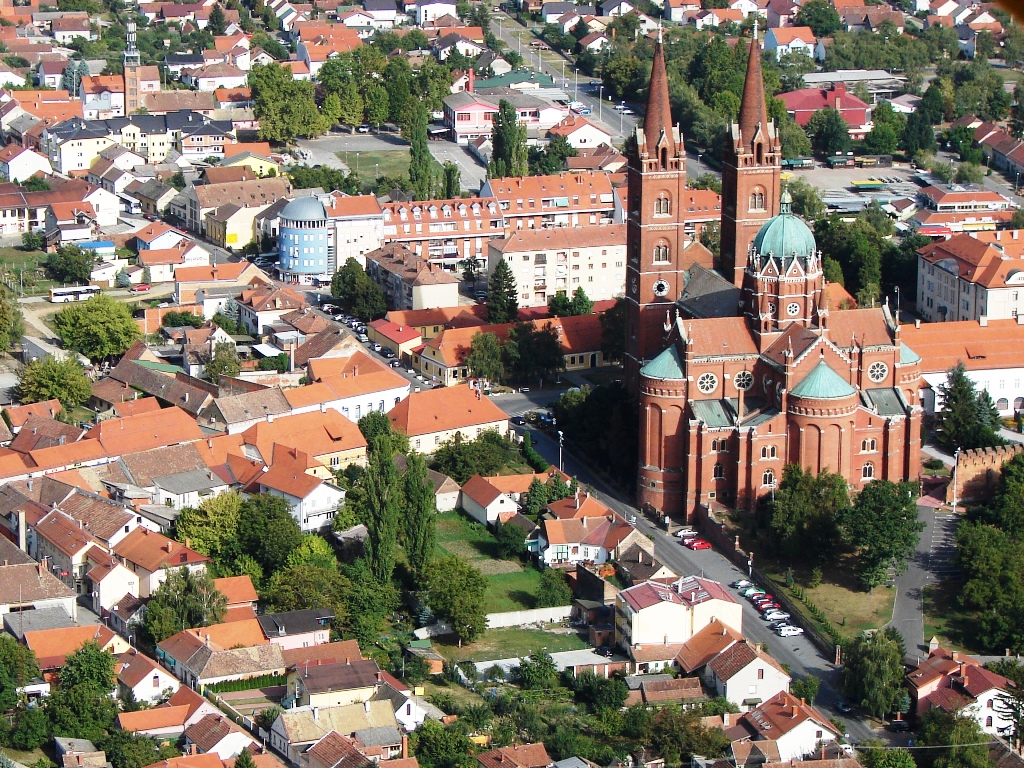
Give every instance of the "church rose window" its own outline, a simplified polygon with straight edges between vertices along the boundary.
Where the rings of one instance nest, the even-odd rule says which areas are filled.
[[[697,384],[698,390],[705,394],[708,394],[714,391],[717,387],[717,377],[711,373],[703,373],[698,379]]]
[[[885,363],[879,362],[875,362],[870,365],[868,371],[869,379],[874,382],[880,382],[884,380],[888,372],[888,369]]]
[[[752,386],[753,382],[752,374],[747,371],[742,371],[735,375],[734,383],[737,390],[747,390]]]
[[[800,305],[796,302],[790,302],[787,307],[787,313],[791,316],[795,316],[799,313],[800,309]]]

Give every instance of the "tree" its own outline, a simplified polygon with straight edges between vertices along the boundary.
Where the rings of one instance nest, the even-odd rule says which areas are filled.
[[[91,385],[81,364],[73,357],[61,359],[53,357],[31,360],[22,370],[17,390],[18,399],[23,403],[32,403],[55,399],[60,401],[65,410],[70,409],[83,403],[91,396]]]
[[[494,533],[499,558],[510,560],[520,558],[527,551],[523,527],[511,522],[499,523]],[[538,482],[535,478],[534,482]]]
[[[890,154],[896,151],[899,143],[899,137],[895,129],[889,124],[876,122],[875,125],[865,138],[865,148],[868,153],[881,155]]]
[[[356,84],[352,78],[345,80],[337,94],[340,105],[340,111],[336,120],[343,125],[349,125],[354,133],[357,125],[361,123],[364,113],[364,102]]]
[[[46,266],[47,273],[53,280],[63,283],[85,284],[89,282],[91,273],[95,262],[95,257],[91,251],[86,251],[75,245],[68,244],[61,246],[47,257]]]
[[[377,283],[373,281],[356,259],[349,257],[341,268],[332,278],[331,295],[339,299],[342,309],[346,312],[354,315],[365,322],[382,317],[387,311],[383,291]]]
[[[206,31],[215,37],[224,35],[226,28],[226,20],[224,12],[219,2],[214,4],[209,16],[207,24]]]
[[[257,561],[266,574],[273,574],[285,565],[289,556],[302,540],[302,534],[298,523],[291,513],[288,501],[281,497],[262,494],[244,499],[241,507],[237,537],[227,549],[229,556],[236,558],[243,554],[249,554]]]
[[[461,174],[458,166],[450,161],[446,161],[443,167],[442,182],[442,198],[449,199],[457,198],[461,193],[462,189],[461,182]]]
[[[484,608],[484,599],[487,583],[480,571],[461,558],[451,555],[435,559],[425,571],[429,606],[438,618],[451,624],[456,634],[463,640],[472,641],[486,629],[487,623]]]
[[[908,558],[915,552],[921,532],[926,525],[918,519],[915,505],[917,484],[897,483],[886,480],[875,480],[864,487],[857,495],[844,517],[842,524],[848,541],[858,552],[858,576],[864,586],[870,590],[888,580],[890,568],[897,575],[905,571]]]
[[[559,570],[548,568],[542,574],[536,595],[538,608],[542,608],[566,605],[572,601],[572,592],[565,580],[563,573]]]
[[[204,368],[204,373],[214,384],[219,383],[222,376],[231,377],[237,376],[241,369],[241,362],[232,342],[221,342],[216,344],[211,358]]]
[[[469,352],[465,355],[465,361],[471,376],[485,379],[492,382],[499,382],[504,379],[505,374],[501,342],[494,333],[486,332],[476,334],[471,341]]]
[[[422,768],[466,768],[474,762],[472,758],[473,746],[464,728],[455,723],[447,727],[435,720],[426,720],[410,737],[411,748]]]
[[[515,106],[503,98],[499,103],[499,108],[493,119],[492,134],[492,158],[489,165],[488,174],[491,178],[516,177],[528,175],[527,131],[525,125],[519,125]]]
[[[985,174],[985,169],[977,163],[967,162],[963,162],[957,168],[955,178],[956,183],[966,183],[979,185],[983,183]]]
[[[917,768],[913,757],[909,751],[904,749],[878,748],[868,747],[864,749],[858,748],[858,753],[861,758],[865,768]]]
[[[68,304],[53,317],[54,329],[69,348],[81,353],[93,361],[99,361],[124,354],[140,335],[139,328],[133,320],[128,306],[105,295],[97,295],[86,301]]]
[[[839,539],[838,522],[849,506],[849,498],[845,479],[840,475],[825,471],[815,475],[796,465],[787,465],[784,470],[782,480],[768,505],[769,515],[769,532],[773,543],[784,556],[791,558],[811,556],[822,563],[830,557]]]
[[[432,168],[433,160],[428,148],[427,125],[428,117],[426,107],[421,101],[416,101],[409,111],[409,119],[403,132],[406,139],[410,143],[409,190],[416,200],[426,200],[431,198],[434,184]],[[406,61],[400,58],[392,61]]]
[[[979,394],[961,361],[947,372],[947,381],[939,385],[939,393],[942,403],[937,422],[936,439],[940,446],[951,452],[959,448],[964,449],[987,447],[1002,444],[1002,440],[995,431],[995,426],[990,417],[979,408]]]
[[[534,378],[542,379],[565,367],[560,340],[557,333],[550,322],[539,328],[534,323],[517,323],[509,331],[508,338],[503,348],[506,368],[513,377],[524,381]]]
[[[627,301],[621,297],[616,300],[614,306],[600,315],[601,333],[601,351],[607,359],[617,361],[622,359],[625,349]]]
[[[842,27],[842,21],[834,6],[826,0],[808,0],[799,10],[794,18],[794,26],[809,26],[816,38],[827,37]]]
[[[171,757],[180,756],[180,751],[172,747],[164,747],[158,744],[155,740],[132,732],[119,729],[115,729],[97,743],[97,747],[105,752],[108,759],[115,768],[141,768]]]
[[[952,713],[936,708],[927,711],[922,718],[918,745],[936,747],[933,768],[989,768],[988,747],[990,739],[982,730],[979,722],[970,714],[962,710]]]
[[[518,666],[512,669],[513,679],[525,690],[535,690],[552,688],[557,679],[557,666],[550,654],[543,651],[537,651],[526,658],[521,658]]]
[[[0,286],[0,351],[9,352],[14,344],[20,341],[24,333],[24,320],[22,312],[15,295],[4,286]]]
[[[251,754],[248,749],[243,749],[236,758],[234,768],[256,768],[256,765]]]
[[[59,674],[59,683],[46,702],[46,710],[55,733],[66,733],[74,738],[99,739],[113,724],[117,709],[111,695],[115,682],[114,670],[115,662],[113,655],[105,651],[94,641],[89,641],[66,658]]]
[[[572,314],[571,301],[569,297],[563,292],[557,292],[548,301],[548,313],[557,317],[564,317]]]
[[[158,643],[184,629],[207,626],[220,622],[226,609],[226,598],[214,585],[212,577],[207,572],[194,572],[187,569],[176,569],[167,571],[165,579],[154,592],[148,605],[143,624],[145,631],[154,643]]]
[[[366,494],[367,527],[366,556],[374,579],[381,584],[390,582],[395,564],[395,555],[399,526],[399,514],[401,490],[390,441],[379,435],[372,444],[369,465],[361,478]]]
[[[315,137],[327,129],[327,122],[316,106],[314,85],[310,82],[293,80],[290,66],[278,64],[255,65],[249,72],[248,81],[251,90],[255,114],[260,123],[260,137],[265,140],[286,143],[299,136]]]
[[[908,116],[902,144],[905,152],[908,156],[913,157],[919,152],[923,151],[930,152],[936,148],[935,135],[932,125],[923,114],[918,111]]]
[[[593,311],[594,303],[587,295],[582,287],[578,287],[573,294],[570,307],[570,315],[577,316],[591,314]]]
[[[876,717],[881,718],[897,709],[901,698],[904,672],[899,644],[888,633],[879,631],[869,637],[859,636],[847,647],[841,681],[845,695],[853,702],[863,707]]]
[[[795,680],[791,683],[790,692],[796,697],[805,700],[808,704],[813,705],[815,698],[817,697],[820,685],[820,679],[813,675],[809,675]]]
[[[403,478],[404,488],[404,529],[403,542],[410,568],[418,580],[422,577],[433,553],[435,544],[435,518],[437,511],[433,485],[428,474],[426,462],[422,455],[413,451],[407,458],[407,467]]]
[[[849,145],[849,133],[847,124],[838,111],[832,108],[823,108],[814,113],[808,122],[806,129],[811,141],[812,149],[821,155],[830,156],[846,152]]]
[[[497,324],[513,322],[518,318],[518,293],[515,281],[511,268],[503,258],[496,265],[490,277],[488,286],[487,309],[487,319],[489,324]]]
[[[455,479],[459,484],[463,484],[476,474],[487,476],[498,474],[503,467],[522,460],[522,456],[517,446],[506,437],[493,430],[487,430],[474,440],[466,441],[459,432],[451,439],[441,444],[434,452],[434,469]]]
[[[827,209],[818,189],[803,179],[794,179],[787,183],[787,188],[792,198],[792,205],[791,209],[794,214],[801,216],[806,220],[813,221],[825,215]]]
[[[9,744],[17,750],[30,751],[36,749],[49,741],[51,729],[50,722],[47,712],[41,707],[20,709],[16,714],[13,728],[9,736]]]
[[[203,500],[198,507],[184,507],[175,522],[175,535],[180,540],[189,540],[191,548],[218,561],[228,544],[237,534],[242,504],[242,496],[233,490]]]
[[[385,87],[377,82],[373,82],[366,88],[364,96],[365,116],[366,122],[378,128],[387,121],[390,109],[388,92]]]

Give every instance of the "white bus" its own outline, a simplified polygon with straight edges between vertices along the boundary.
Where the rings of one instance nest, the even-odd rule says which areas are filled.
[[[85,301],[101,293],[101,288],[91,285],[81,286],[55,287],[50,289],[50,301],[53,303],[60,303],[80,301]]]

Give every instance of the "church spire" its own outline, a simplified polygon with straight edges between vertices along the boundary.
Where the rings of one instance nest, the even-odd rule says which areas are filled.
[[[768,120],[761,64],[761,48],[757,38],[756,23],[755,30],[749,49],[748,62],[739,118],[739,125],[742,143],[749,146],[759,126],[764,128],[768,125]]]
[[[675,147],[671,114],[668,83],[661,32],[659,31],[659,38],[655,46],[644,123],[644,132],[648,151],[653,155],[663,135],[665,140],[669,157],[675,155]]]

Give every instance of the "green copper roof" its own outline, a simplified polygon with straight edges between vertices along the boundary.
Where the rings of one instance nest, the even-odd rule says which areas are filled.
[[[647,378],[666,380],[681,380],[685,378],[683,371],[683,363],[674,343],[666,349],[641,369],[641,374]]]
[[[796,397],[818,399],[836,399],[848,397],[856,394],[856,389],[843,379],[822,360],[802,381],[795,386],[790,395]]]
[[[907,365],[922,361],[919,355],[918,355],[906,345],[901,343],[900,348],[900,365]]]
[[[787,189],[784,189],[780,199],[780,213],[766,222],[757,233],[753,243],[758,253],[764,256],[771,254],[780,258],[788,258],[793,256],[806,257],[813,255],[816,250],[816,244],[810,228],[798,217],[791,213],[791,205],[792,199]]]

